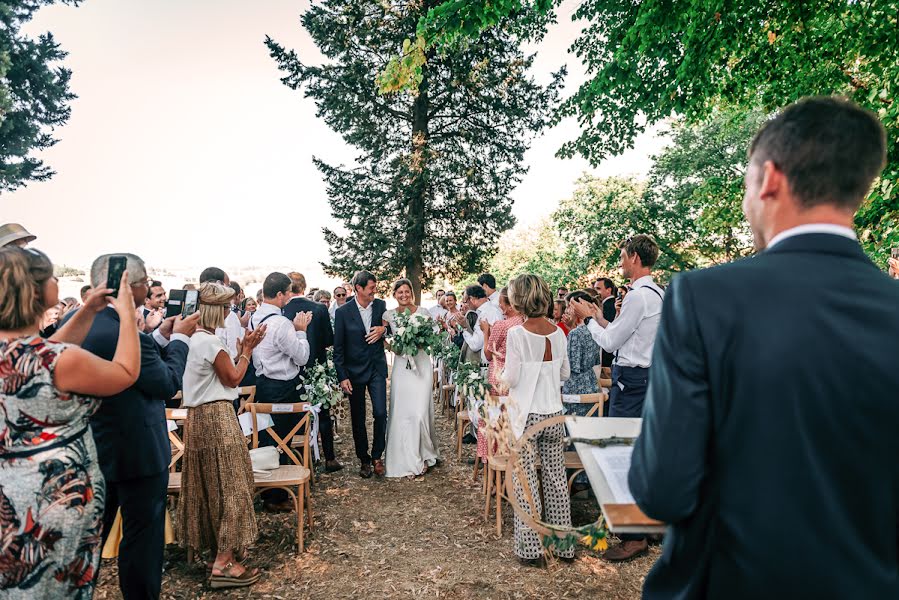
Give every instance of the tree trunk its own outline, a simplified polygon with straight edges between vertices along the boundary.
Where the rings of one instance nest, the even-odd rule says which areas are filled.
[[[428,117],[429,106],[428,91],[428,69],[427,64],[423,68],[423,76],[419,89],[419,93],[412,106],[412,137],[410,141],[412,148],[410,159],[409,172],[411,179],[407,194],[407,223],[406,240],[407,258],[405,268],[406,276],[412,283],[414,296],[416,304],[420,304],[424,271],[422,252],[422,245],[425,235],[427,197],[429,187],[428,176],[429,172]]]

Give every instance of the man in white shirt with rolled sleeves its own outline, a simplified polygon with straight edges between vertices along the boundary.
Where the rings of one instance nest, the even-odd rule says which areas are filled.
[[[651,236],[640,234],[629,238],[621,247],[621,264],[623,273],[631,282],[632,291],[625,297],[620,315],[611,323],[604,318],[601,307],[584,302],[575,302],[575,308],[579,317],[587,319],[587,326],[595,342],[604,350],[616,355],[612,368],[613,382],[610,397],[609,417],[641,417],[648,384],[653,349],[661,315],[664,293],[653,281],[651,271],[659,255],[658,245]]]
[[[263,300],[250,320],[248,329],[253,330],[265,323],[266,327],[265,339],[253,350],[253,363],[256,369],[257,380],[255,401],[259,403],[293,403],[299,401],[299,370],[310,358],[310,346],[306,338],[306,330],[312,316],[311,312],[299,312],[292,321],[282,315],[282,308],[290,299],[291,280],[285,273],[273,272],[268,275],[263,284]],[[275,512],[288,512],[294,507],[283,490],[268,490],[262,494],[266,509]],[[275,432],[283,439],[297,423],[302,414],[272,414]],[[264,445],[277,445],[266,433]],[[281,464],[288,464],[286,455],[281,454]]]
[[[478,319],[473,327],[469,326],[468,322],[460,312],[457,316],[457,322],[463,326],[462,335],[470,350],[480,352],[482,364],[488,363],[483,351],[489,336],[489,328],[496,322],[504,318],[501,310],[497,305],[490,301],[486,291],[481,285],[471,285],[466,288],[463,297],[463,304],[476,311]]]
[[[651,271],[659,256],[659,247],[651,236],[639,234],[628,239],[621,247],[621,265],[624,276],[631,281],[632,290],[624,299],[620,315],[611,323],[603,317],[602,307],[578,300],[572,303],[579,318],[583,318],[595,342],[606,352],[615,353],[612,369],[609,416],[641,418],[649,381],[652,354],[661,315],[664,293],[653,281]],[[607,550],[602,558],[616,562],[629,560],[646,552],[649,544],[644,536],[636,534],[620,534],[621,543]]]

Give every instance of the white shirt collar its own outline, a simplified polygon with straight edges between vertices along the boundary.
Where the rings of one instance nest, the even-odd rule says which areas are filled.
[[[814,233],[822,233],[842,236],[853,240],[857,240],[857,236],[853,230],[847,227],[834,224],[824,223],[813,223],[800,225],[783,231],[772,238],[768,244],[767,249],[771,248],[776,244],[788,238],[800,235]]]
[[[264,316],[270,314],[282,314],[282,309],[274,305],[266,303],[262,303],[257,306],[257,310],[254,316]]]
[[[651,275],[647,275],[642,277],[641,277],[636,280],[632,282],[631,287],[634,288],[640,287],[647,286],[654,283],[654,281]]]

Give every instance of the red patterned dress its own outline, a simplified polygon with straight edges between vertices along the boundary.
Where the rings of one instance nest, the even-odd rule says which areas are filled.
[[[506,343],[508,331],[513,327],[522,325],[524,321],[523,317],[517,315],[494,323],[491,327],[487,347],[493,354],[488,371],[488,381],[491,386],[491,395],[501,395],[505,392],[498,387],[499,379],[505,365]],[[486,438],[483,434],[479,422],[477,440],[477,455],[482,458],[486,458],[487,454]]]
[[[105,483],[97,463],[96,449],[89,426],[89,418],[99,404],[98,399],[63,393],[55,387],[53,375],[57,359],[69,346],[33,336],[9,341],[0,341],[0,405],[3,421],[0,425],[0,581],[0,598],[91,598],[93,591],[93,581],[99,562],[105,490]]]

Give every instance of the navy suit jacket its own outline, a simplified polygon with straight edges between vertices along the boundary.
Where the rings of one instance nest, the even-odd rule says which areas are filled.
[[[383,337],[374,344],[369,344],[365,341],[366,331],[356,302],[353,298],[336,310],[334,332],[334,361],[339,382],[348,379],[352,382],[369,382],[374,374],[387,378],[387,367]],[[372,302],[372,326],[382,326],[386,305],[383,300],[375,299]]]
[[[334,336],[329,313],[327,307],[320,303],[314,302],[302,297],[294,297],[282,308],[282,314],[292,321],[299,312],[312,312],[312,320],[308,326],[306,333],[308,342],[310,346],[310,360],[308,364],[313,362],[323,364],[327,359],[327,349],[334,344]],[[300,367],[300,375],[304,372],[304,367]]]
[[[644,598],[834,598],[899,598],[899,290],[899,286],[870,262],[856,241],[836,235],[813,233],[788,238],[753,258],[676,277],[667,293],[655,348],[641,434],[635,445],[629,483],[636,502],[647,515],[669,524],[663,553],[645,580]]]
[[[150,335],[140,333],[141,364],[139,377],[133,386],[116,395],[104,398],[99,409],[90,420],[100,466],[106,481],[115,482],[155,475],[167,470],[171,457],[165,417],[165,402],[180,390],[189,346],[181,341],[173,341],[162,351]],[[81,347],[107,361],[114,357],[117,345],[120,321],[115,310],[108,307],[97,315],[87,336]]]

